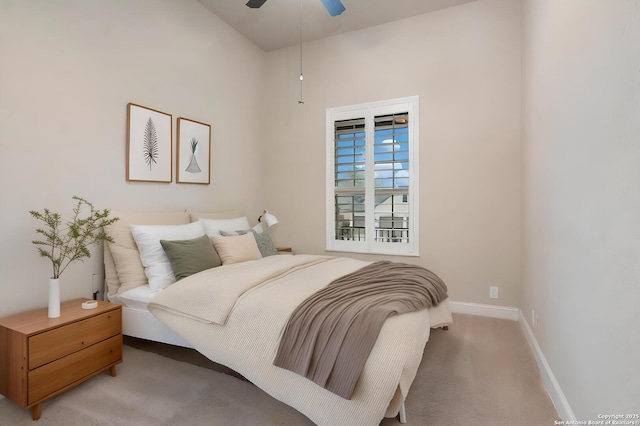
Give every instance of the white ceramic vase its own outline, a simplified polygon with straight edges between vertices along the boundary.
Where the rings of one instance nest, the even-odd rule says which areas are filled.
[[[59,279],[50,278],[49,283],[49,289],[48,312],[48,318],[56,318],[60,317],[60,292]]]

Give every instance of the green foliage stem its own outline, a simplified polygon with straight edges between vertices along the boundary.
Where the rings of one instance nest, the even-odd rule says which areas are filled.
[[[34,211],[29,211],[32,217],[43,222],[46,227],[36,229],[36,233],[41,235],[42,239],[31,241],[37,248],[39,255],[49,259],[52,264],[52,278],[57,279],[73,261],[83,261],[91,256],[90,247],[102,241],[113,242],[113,238],[106,233],[104,228],[118,221],[119,217],[111,217],[108,209],[98,210],[94,208],[93,204],[81,197],[73,196],[77,203],[70,220],[63,227],[61,215],[46,208],[42,212]],[[89,214],[85,217],[81,217],[82,206],[89,208]]]

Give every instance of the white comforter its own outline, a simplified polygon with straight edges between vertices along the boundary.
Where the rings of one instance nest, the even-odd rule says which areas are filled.
[[[280,338],[291,313],[303,300],[338,277],[354,271],[370,263],[347,258],[305,255],[291,256],[272,256],[260,260],[224,266],[208,270],[186,278],[159,292],[149,305],[149,311],[210,359],[233,369],[275,398],[293,407],[319,425],[376,425],[386,416],[395,416],[415,377],[431,328],[451,323],[448,299],[435,308],[392,317],[387,320],[369,357],[351,400],[343,399],[301,376],[273,365]]]

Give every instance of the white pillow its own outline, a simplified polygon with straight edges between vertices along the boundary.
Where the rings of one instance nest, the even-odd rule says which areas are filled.
[[[221,231],[229,233],[234,233],[239,230],[246,230],[251,228],[248,220],[246,216],[229,219],[213,219],[199,218],[199,220],[204,226],[205,233],[210,236],[217,235],[221,235]]]
[[[202,222],[194,222],[189,224],[179,225],[130,225],[132,235],[140,253],[141,262],[145,269],[145,274],[148,279],[148,284],[152,291],[157,291],[168,286],[176,281],[170,262],[161,245],[159,240],[183,240],[196,238],[205,234]]]
[[[233,236],[211,235],[210,238],[222,261],[223,265],[243,262],[245,261],[262,259],[262,255],[258,247],[253,233],[250,232],[243,235]]]
[[[250,229],[244,229],[240,230],[240,229],[230,232],[222,230],[220,231],[220,235],[227,236],[233,236],[242,235],[252,230],[256,232],[256,234],[260,234],[264,233],[264,230],[261,223],[259,223]]]
[[[104,244],[105,279],[108,289],[109,296],[125,292],[134,288],[148,283],[137,246],[132,236],[130,228],[130,224],[147,225],[177,225],[190,223],[188,212],[119,212],[113,211],[114,215],[121,219],[104,229],[115,241]]]

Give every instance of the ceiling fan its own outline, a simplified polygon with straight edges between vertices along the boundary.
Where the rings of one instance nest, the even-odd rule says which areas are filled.
[[[341,13],[345,11],[345,7],[340,0],[321,0],[328,12],[332,17],[340,15]],[[251,8],[260,8],[267,0],[250,0],[245,4]]]

